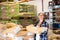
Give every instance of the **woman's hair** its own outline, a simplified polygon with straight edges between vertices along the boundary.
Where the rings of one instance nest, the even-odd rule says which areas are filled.
[[[48,18],[48,17],[44,12],[40,12],[39,14],[38,12],[38,17],[41,13],[42,14],[44,15],[44,19]]]

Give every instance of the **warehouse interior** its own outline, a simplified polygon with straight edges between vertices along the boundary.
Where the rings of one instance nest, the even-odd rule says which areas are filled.
[[[46,14],[47,18],[46,18],[46,22],[49,24],[49,29],[48,29],[48,40],[60,40],[60,0],[0,0],[0,40],[34,40],[34,33],[31,33],[31,32],[27,31],[27,28],[26,27],[28,27],[29,25],[31,25],[31,24],[35,24],[36,21],[38,20],[37,14],[40,11],[41,12],[44,11],[44,13]],[[32,29],[31,31],[33,31]],[[36,6],[36,5],[38,5]],[[37,7],[38,6],[38,7]],[[29,29],[29,28],[28,28]],[[52,35],[53,35],[53,36]]]

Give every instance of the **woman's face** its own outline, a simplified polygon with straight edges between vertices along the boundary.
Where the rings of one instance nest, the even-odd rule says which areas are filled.
[[[40,19],[38,20],[43,20],[44,18],[44,14],[43,13],[39,13],[38,18]]]

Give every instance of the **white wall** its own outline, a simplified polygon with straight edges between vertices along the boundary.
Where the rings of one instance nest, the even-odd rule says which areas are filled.
[[[53,1],[51,0],[44,0],[44,11],[47,12],[49,11],[48,7],[49,3],[49,1]]]

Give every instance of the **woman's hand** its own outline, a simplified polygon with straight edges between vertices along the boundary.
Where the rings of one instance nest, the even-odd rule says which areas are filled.
[[[38,24],[36,25],[40,27],[43,21],[44,20],[40,20]]]

